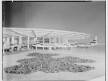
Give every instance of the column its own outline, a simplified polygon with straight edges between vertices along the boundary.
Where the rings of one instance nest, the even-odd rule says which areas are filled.
[[[60,41],[61,45],[63,45],[62,41],[62,37],[60,35]],[[61,49],[63,49],[63,46],[61,46]]]
[[[29,36],[27,38],[27,44],[28,46],[27,46],[29,50]]]
[[[19,45],[23,44],[22,43],[22,38],[23,37],[19,36]]]
[[[44,50],[44,38],[42,38],[42,50]]]
[[[51,37],[49,37],[49,45],[51,45]]]
[[[43,46],[44,44],[44,36],[43,38]]]
[[[61,36],[59,36],[59,44],[61,44]]]
[[[97,36],[95,36],[95,41],[96,43],[95,44],[97,45]]]
[[[23,37],[19,36],[19,42],[18,51],[21,47],[22,43],[22,38]]]
[[[15,43],[15,39],[14,38],[16,37],[12,36],[12,40],[11,43],[14,44]]]
[[[60,44],[59,49],[61,50],[62,47],[61,42],[61,36],[59,36],[59,46]]]
[[[5,43],[10,45],[10,37],[7,37],[6,41],[7,42]]]
[[[36,36],[34,39],[34,42],[38,41],[37,40]]]
[[[50,46],[49,45],[49,50],[52,50],[52,38],[50,36],[49,40]]]
[[[54,43],[56,43],[56,37],[54,37]]]
[[[62,38],[61,36],[61,45],[63,43]]]
[[[37,51],[37,46],[35,48]]]

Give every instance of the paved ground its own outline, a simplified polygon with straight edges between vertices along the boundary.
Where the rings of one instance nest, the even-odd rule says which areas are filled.
[[[28,55],[29,53],[38,52],[42,53],[45,54],[43,53],[56,54],[61,54],[58,56],[54,56],[54,58],[59,57],[70,56],[77,57],[81,58],[86,59],[96,60],[96,63],[87,63],[86,65],[94,66],[97,69],[89,71],[88,72],[78,73],[63,72],[57,73],[52,73],[48,74],[43,72],[36,72],[29,74],[24,75],[24,74],[17,75],[7,74],[3,73],[3,75],[4,81],[19,81],[23,80],[21,81],[27,80],[25,81],[30,80],[28,81],[37,80],[90,80],[96,77],[99,77],[104,75],[105,73],[105,52],[104,48],[103,51],[100,47],[95,49],[94,48],[92,49],[93,48],[85,49],[74,49],[70,51],[69,50],[65,51],[67,50],[59,51],[38,51],[34,50],[19,52],[18,54],[18,52],[14,54],[13,52],[13,54],[5,55],[3,57],[3,66],[4,68],[10,66],[12,66],[18,64],[16,61],[20,59],[27,58],[32,58],[25,55]]]

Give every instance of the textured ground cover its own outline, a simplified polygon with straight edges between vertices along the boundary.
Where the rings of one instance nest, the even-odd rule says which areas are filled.
[[[51,57],[53,56],[60,55],[58,54],[47,54],[33,53],[29,53],[31,54],[26,55],[33,58],[25,59],[21,59],[16,61],[20,63],[19,65],[16,65],[9,67],[4,68],[4,70],[6,73],[15,74],[29,74],[33,72],[41,71],[47,73],[51,73],[66,72],[71,72],[75,73],[80,72],[84,72],[88,71],[93,70],[96,68],[88,65],[82,65],[84,64],[80,65],[76,63],[93,63],[96,61],[88,59],[83,59],[76,57],[68,56],[56,58]]]

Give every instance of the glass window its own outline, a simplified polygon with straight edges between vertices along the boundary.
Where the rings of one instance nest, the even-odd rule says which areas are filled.
[[[49,38],[44,38],[44,43],[49,43]]]
[[[39,38],[39,36],[37,39],[39,43],[43,43],[43,38]]]

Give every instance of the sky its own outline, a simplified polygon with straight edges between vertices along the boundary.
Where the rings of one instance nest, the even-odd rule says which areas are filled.
[[[94,2],[14,2],[2,3],[6,6],[3,6],[4,13],[5,11],[5,16],[4,21],[5,19],[5,24],[3,24],[3,27],[10,27],[27,28],[36,28],[47,29],[64,30],[70,31],[81,32],[89,34],[98,36],[98,42],[101,43],[105,43],[105,17],[105,2],[103,1],[98,1]]]

